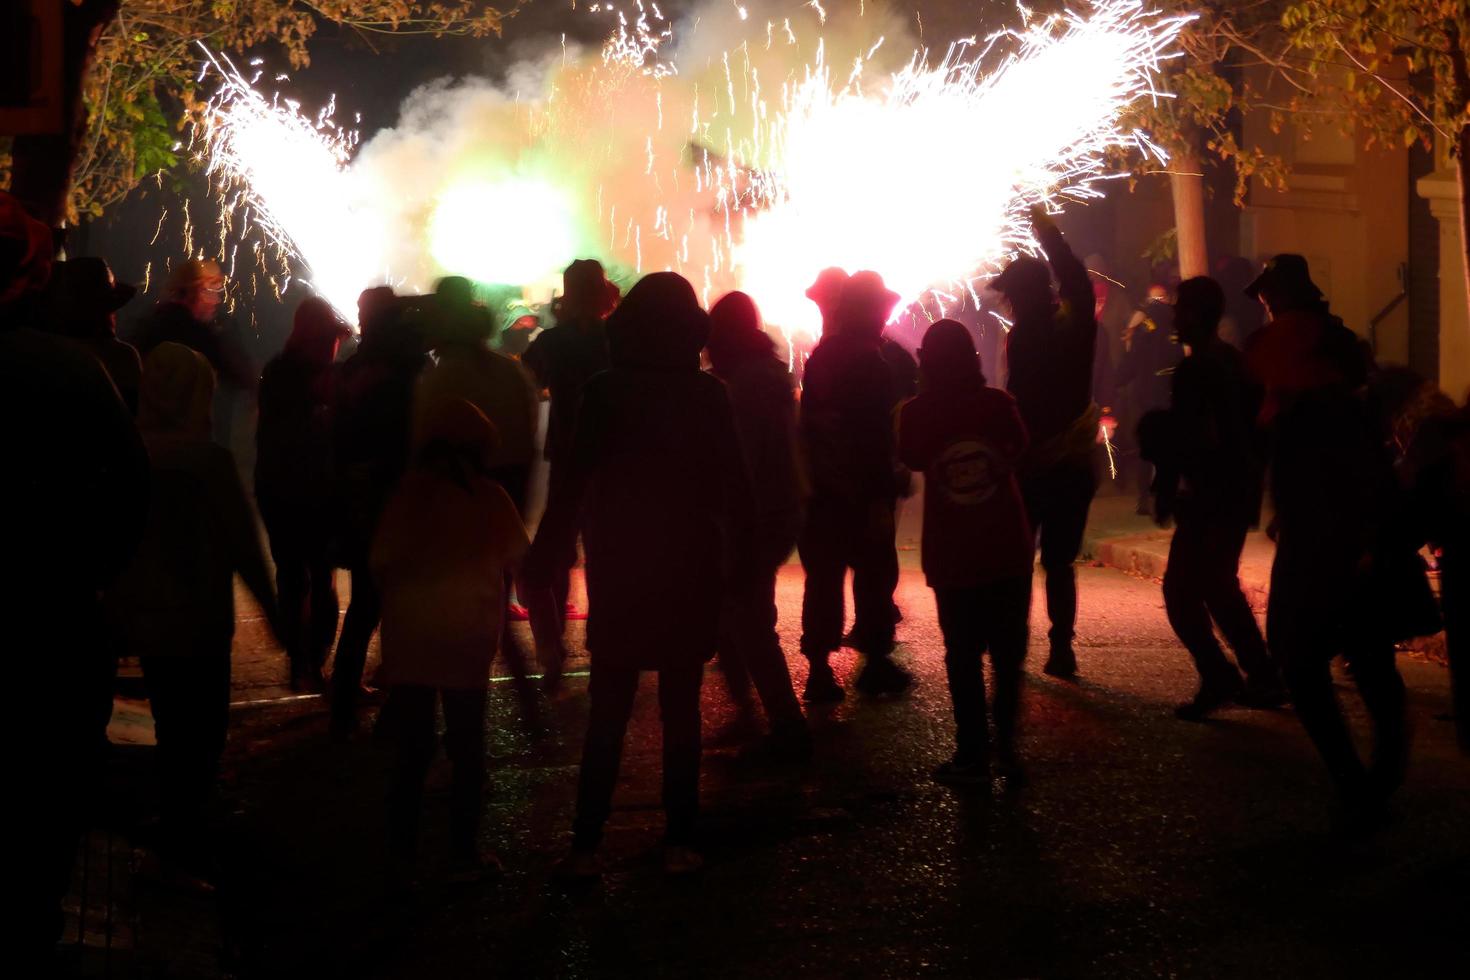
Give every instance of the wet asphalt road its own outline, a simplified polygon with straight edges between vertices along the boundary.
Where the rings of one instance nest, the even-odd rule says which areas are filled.
[[[1325,775],[1290,712],[1228,711],[1206,725],[1176,722],[1169,708],[1192,692],[1193,671],[1165,622],[1157,584],[1101,568],[1081,568],[1080,684],[1040,676],[1045,621],[1038,587],[1022,741],[1031,783],[1018,794],[959,792],[933,784],[928,772],[952,750],[948,703],[932,598],[916,569],[904,569],[900,657],[918,676],[909,696],[876,702],[853,695],[837,709],[813,712],[817,757],[805,768],[763,769],[743,763],[732,747],[707,746],[702,785],[707,872],[692,881],[667,880],[659,868],[659,742],[653,677],[644,678],[604,851],[609,871],[600,886],[566,891],[549,871],[567,843],[587,679],[575,676],[548,710],[552,733],[536,739],[523,734],[508,684],[495,684],[489,721],[492,774],[483,836],[508,867],[502,879],[451,887],[436,873],[447,817],[443,792],[431,793],[425,824],[423,883],[406,906],[388,902],[381,879],[384,750],[367,737],[342,746],[326,739],[324,712],[312,701],[238,708],[230,758],[232,790],[245,806],[238,857],[248,884],[232,922],[257,948],[263,974],[359,977],[558,976],[1470,976],[1470,760],[1455,754],[1447,722],[1448,676],[1441,666],[1402,658],[1417,727],[1413,768],[1388,830],[1361,840],[1335,826]],[[248,618],[238,640],[237,700],[275,697],[283,671]],[[805,666],[795,655],[802,575],[793,566],[781,578],[782,633],[799,686]],[[704,688],[707,739],[732,717],[713,668]],[[850,684],[856,664],[847,652],[836,663]],[[430,785],[443,788],[448,773],[441,761]],[[1340,691],[1361,721],[1349,687]]]

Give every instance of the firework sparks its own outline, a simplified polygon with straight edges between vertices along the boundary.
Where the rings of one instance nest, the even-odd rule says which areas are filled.
[[[1124,131],[1117,120],[1135,100],[1158,97],[1152,81],[1187,18],[1158,15],[1138,0],[1101,0],[1086,13],[1020,17],[1023,27],[954,44],[936,65],[921,51],[896,71],[881,71],[874,61],[885,39],[868,36],[838,71],[821,32],[833,30],[827,11],[815,2],[797,7],[776,32],[731,3],[733,35],[702,71],[668,56],[674,32],[654,5],[591,8],[614,19],[614,30],[596,58],[563,61],[544,99],[510,106],[490,100],[453,121],[453,142],[440,137],[414,172],[413,207],[383,204],[388,184],[356,150],[356,136],[279,99],[266,99],[224,59],[207,59],[222,80],[203,135],[204,153],[224,200],[260,227],[278,249],[309,267],[312,287],[345,310],[363,284],[384,280],[424,289],[435,275],[462,272],[490,282],[544,279],[578,254],[599,254],[635,274],[664,267],[686,274],[708,298],[727,288],[745,288],[761,303],[770,321],[794,332],[816,332],[815,311],[802,295],[820,267],[876,268],[907,301],[927,300],[942,309],[1012,255],[1036,249],[1024,213],[1037,202],[1053,210],[1100,195],[1107,152],[1124,147],[1163,157],[1143,133]],[[533,206],[536,248],[495,249],[465,216],[490,208],[485,220],[503,226],[511,204]],[[816,26],[815,48],[803,47],[791,23],[799,13]],[[495,136],[463,133],[491,119]]]

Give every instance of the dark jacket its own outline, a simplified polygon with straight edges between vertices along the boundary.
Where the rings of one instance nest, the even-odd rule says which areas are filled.
[[[784,364],[772,355],[751,358],[739,364],[722,377],[728,391],[742,452],[754,495],[754,518],[763,539],[781,551],[780,540],[785,542],[781,561],[789,554],[799,528],[803,498],[792,379]]]
[[[1113,378],[1116,387],[1129,386],[1134,410],[1144,412],[1165,407],[1170,404],[1173,373],[1183,354],[1175,339],[1172,307],[1161,301],[1153,301],[1142,307],[1143,319],[1133,331]]]
[[[1031,441],[1031,456],[1049,461],[1059,455],[1089,456],[1097,428],[1085,422],[1093,405],[1094,360],[1100,341],[1094,314],[1095,299],[1087,271],[1054,226],[1047,225],[1037,233],[1060,286],[1060,303],[1046,316],[1019,318],[1006,336],[1007,390],[1014,396]],[[1064,453],[1059,443],[1066,442]]]
[[[894,398],[891,373],[875,341],[842,333],[824,336],[808,360],[804,371],[800,415],[800,434],[809,466],[813,495],[863,501],[894,500],[896,493],[893,423]]]
[[[526,351],[521,360],[540,386],[548,390],[550,397],[549,419],[545,445],[545,458],[555,459],[569,451],[583,388],[591,378],[610,366],[605,325],[601,320],[562,321],[540,334]]]
[[[289,352],[278,355],[266,365],[260,381],[255,478],[256,494],[263,507],[276,505],[314,509],[326,507],[332,498],[334,476],[331,451],[331,420],[333,385],[333,368]]]
[[[1172,466],[1164,463],[1160,470],[1178,473],[1178,512],[1183,520],[1196,516],[1237,521],[1253,527],[1259,520],[1263,484],[1264,444],[1256,423],[1263,392],[1250,377],[1240,352],[1217,338],[1181,361],[1173,373],[1170,408],[1179,450]]]
[[[244,389],[252,389],[257,381],[254,366],[242,346],[219,325],[197,321],[186,307],[174,302],[160,302],[149,315],[136,324],[129,338],[143,359],[162,342],[180,343],[204,355],[210,363],[221,383]]]

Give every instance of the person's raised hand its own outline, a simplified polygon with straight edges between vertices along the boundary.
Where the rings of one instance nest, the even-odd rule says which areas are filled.
[[[1028,210],[1028,214],[1032,225],[1034,229],[1039,230],[1046,228],[1053,227],[1054,224],[1044,204],[1033,204]]]

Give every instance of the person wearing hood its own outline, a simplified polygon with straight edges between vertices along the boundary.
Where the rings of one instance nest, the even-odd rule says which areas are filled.
[[[710,336],[706,347],[713,375],[725,382],[755,496],[755,545],[759,573],[730,584],[721,609],[719,662],[733,700],[745,721],[753,714],[750,692],[752,680],[770,725],[770,746],[779,754],[803,755],[810,752],[810,735],[796,697],[777,630],[776,576],[794,549],[800,528],[803,491],[796,436],[796,415],[792,379],[784,363],[775,354],[775,344],[762,328],[759,311],[750,296],[739,291],[726,294],[710,309]]]
[[[261,378],[255,478],[256,498],[268,533],[286,632],[283,637],[290,658],[292,688],[320,686],[323,666],[336,634],[339,611],[331,546],[337,523],[331,448],[331,418],[335,359],[342,341],[352,333],[326,299],[314,296],[303,300],[295,312],[292,330],[281,353],[266,365]]]
[[[158,740],[162,821],[166,839],[186,861],[205,858],[203,837],[227,735],[231,684],[231,649],[235,626],[234,581],[237,573],[260,607],[274,638],[285,634],[258,539],[255,520],[230,451],[210,440],[215,375],[204,356],[180,344],[162,343],[145,358],[138,421],[146,442],[152,474],[152,490],[142,545],[106,597],[109,618],[126,654],[140,658]]]
[[[1265,307],[1269,322],[1247,342],[1246,363],[1265,393],[1260,419],[1266,427],[1275,543],[1267,617],[1267,642],[1280,667],[1300,721],[1324,760],[1350,820],[1374,823],[1406,773],[1409,735],[1405,687],[1395,662],[1395,643],[1440,628],[1418,550],[1423,537],[1414,533],[1385,443],[1362,395],[1372,365],[1360,340],[1332,314],[1301,255],[1276,255],[1248,289]],[[1373,754],[1367,765],[1359,756],[1332,687],[1331,661],[1341,654],[1345,658],[1373,724]]]
[[[582,393],[587,381],[610,366],[605,322],[620,300],[619,288],[607,279],[602,263],[592,259],[573,260],[563,273],[563,294],[553,304],[554,325],[536,337],[521,359],[540,387],[548,393],[550,402],[544,454],[549,464],[548,482],[553,488],[569,470],[558,461],[569,456]],[[528,606],[533,607],[532,625],[538,629],[536,642],[543,650],[543,664],[554,686],[565,652],[562,641],[568,610],[571,571],[578,559],[575,538],[559,558],[549,597],[528,596]],[[536,606],[550,606],[544,612]]]
[[[1100,409],[1093,397],[1094,364],[1099,342],[1094,293],[1086,270],[1042,207],[1030,211],[1035,234],[1050,263],[1026,254],[1014,260],[989,285],[1003,297],[1013,324],[1006,338],[1007,390],[1014,396],[1031,441],[1020,466],[1019,477],[1032,528],[1039,536],[1041,565],[1045,574],[1050,653],[1043,669],[1049,675],[1071,679],[1078,671],[1073,643],[1077,612],[1076,563],[1096,485],[1092,459],[1100,422]],[[1051,280],[1053,270],[1060,285],[1060,297],[1053,292]]]
[[[430,324],[430,339],[436,362],[424,371],[417,384],[414,403],[415,431],[422,431],[429,410],[440,401],[461,397],[481,411],[495,428],[498,437],[487,463],[489,475],[503,486],[524,520],[539,417],[535,390],[522,364],[490,349],[496,327],[494,319],[481,305],[472,302],[469,281],[460,277],[446,277],[437,285],[435,299],[437,314]],[[533,727],[538,724],[535,692],[527,672],[527,658],[517,637],[509,631],[508,621],[501,648],[516,685],[526,723]],[[508,607],[511,595],[507,588],[504,597]]]
[[[46,962],[61,934],[65,897],[79,840],[93,813],[106,749],[116,658],[106,636],[98,593],[110,585],[137,547],[147,511],[149,486],[148,457],[129,412],[98,360],[68,341],[40,329],[45,322],[44,289],[53,268],[54,238],[50,228],[29,216],[16,197],[0,191],[0,442],[5,448],[5,478],[0,480],[0,514],[4,514],[6,559],[13,572],[0,594],[14,688],[14,725],[36,749],[16,751],[10,784],[27,805],[13,808],[18,817],[17,838],[36,846],[23,848],[13,891],[21,897],[13,929],[21,942],[21,962]]]
[[[351,576],[351,596],[343,620],[332,669],[332,727],[339,736],[351,734],[357,728],[357,710],[368,646],[381,616],[381,603],[367,563],[372,537],[386,500],[409,465],[414,388],[426,362],[423,337],[405,317],[399,299],[387,285],[365,289],[358,300],[360,340],[358,348],[337,370],[332,421],[332,456],[342,509],[337,554]]]
[[[74,341],[95,356],[104,367],[130,411],[136,415],[141,381],[141,360],[135,347],[118,339],[116,312],[132,300],[138,291],[134,286],[116,281],[109,266],[100,258],[82,257],[55,264],[47,291],[48,325],[53,331]]]
[[[800,436],[811,473],[812,490],[799,548],[806,579],[803,601],[801,651],[810,663],[804,698],[809,702],[836,702],[846,696],[829,663],[829,656],[843,644],[844,590],[847,569],[852,568],[855,611],[851,643],[864,657],[864,666],[857,681],[858,690],[874,695],[902,693],[911,683],[910,675],[891,661],[895,622],[893,595],[897,583],[894,521],[896,500],[909,479],[896,460],[893,444],[893,412],[896,406],[890,371],[879,350],[884,325],[899,298],[874,271],[862,271],[846,280],[825,334],[807,362],[801,403]]]
[[[450,856],[455,877],[470,877],[499,867],[498,857],[479,851],[478,834],[485,772],[485,716],[487,687],[494,654],[504,632],[507,582],[528,548],[527,534],[514,502],[492,471],[499,438],[491,421],[468,400],[448,397],[421,407],[413,438],[413,462],[386,504],[373,539],[370,565],[382,600],[382,673],[389,691],[381,719],[397,746],[388,803],[392,883],[405,886],[412,874],[424,785],[436,746],[435,705],[441,703],[447,730],[444,743],[452,765]]]
[[[642,670],[657,671],[663,732],[663,800],[667,817],[665,867],[672,873],[694,871],[702,862],[694,846],[701,744],[700,689],[704,666],[716,653],[722,593],[728,575],[751,576],[752,500],[729,396],[719,380],[700,370],[700,354],[709,333],[708,318],[688,281],[673,272],[649,274],[634,286],[606,324],[611,368],[586,383],[572,443],[527,561],[526,578],[532,586],[548,586],[580,527],[585,538],[589,608],[587,643],[591,658],[590,711],[579,781],[573,845],[562,871],[577,877],[597,874],[596,850],[608,815],[621,761],[622,745]],[[647,596],[661,597],[661,615],[647,616]]]
[[[945,646],[945,663],[956,725],[956,752],[934,775],[939,782],[988,786],[991,757],[982,656],[989,651],[994,675],[995,760],[999,773],[1015,786],[1023,779],[1016,747],[1016,726],[1028,639],[1034,543],[1014,470],[1027,446],[1027,433],[1013,397],[986,384],[972,338],[961,323],[941,319],[927,330],[920,353],[921,387],[919,394],[901,408],[898,427],[899,456],[908,467],[925,475],[921,566],[934,593]]]

